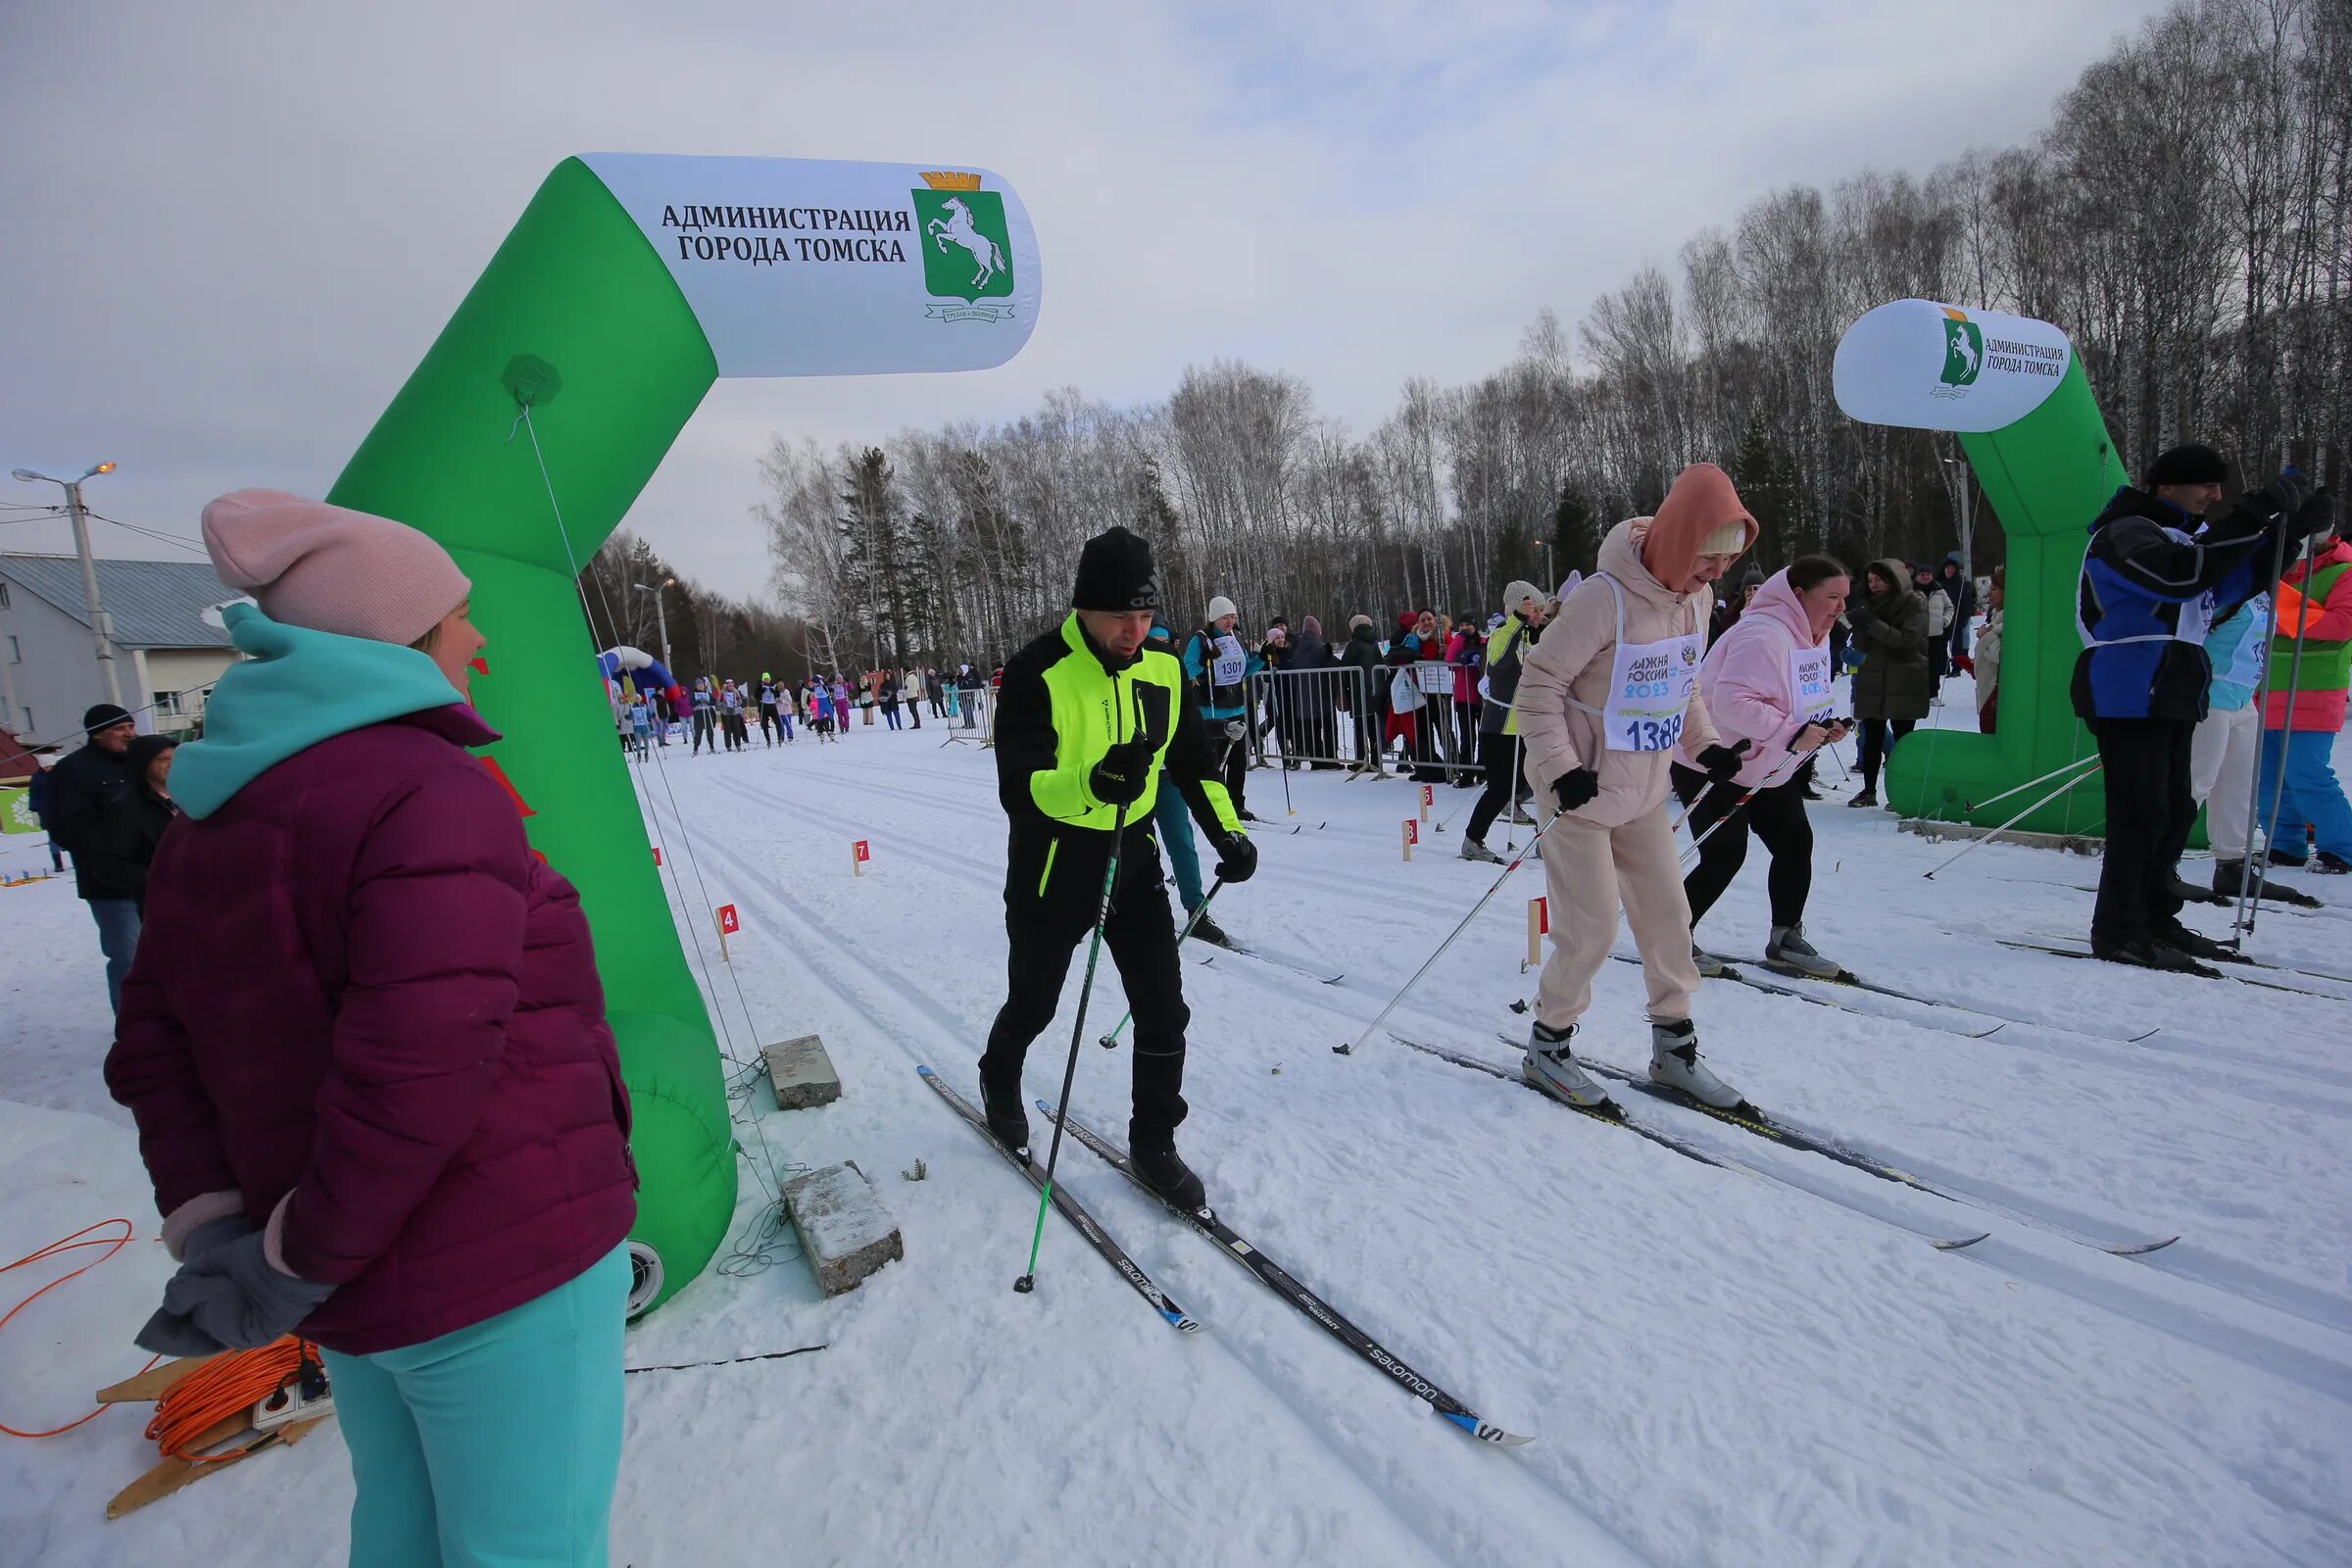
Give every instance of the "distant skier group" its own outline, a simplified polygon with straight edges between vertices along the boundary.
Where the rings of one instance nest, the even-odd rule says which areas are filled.
[[[933,716],[969,730],[980,727],[990,679],[968,661],[950,670],[936,667],[877,668],[854,679],[841,672],[807,677],[797,683],[763,671],[757,681],[698,676],[691,689],[676,689],[674,701],[659,691],[633,691],[615,700],[614,715],[623,751],[643,761],[654,747],[668,747],[674,737],[689,742],[690,755],[749,750],[754,716],[768,749],[797,742],[796,725],[826,745],[840,741],[852,727],[854,712],[870,728],[878,711],[887,729],[920,728],[926,697]]]

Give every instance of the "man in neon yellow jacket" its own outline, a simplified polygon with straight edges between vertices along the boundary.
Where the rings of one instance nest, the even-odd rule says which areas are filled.
[[[1145,645],[1158,601],[1150,544],[1116,525],[1088,542],[1082,555],[1069,617],[1020,651],[1004,668],[995,734],[1001,799],[1010,820],[1005,891],[1008,989],[979,1065],[984,1107],[992,1132],[1010,1150],[1026,1150],[1030,1138],[1020,1080],[1027,1048],[1052,1020],[1073,951],[1099,920],[1135,1018],[1130,1153],[1137,1175],[1177,1207],[1203,1207],[1204,1188],[1174,1150],[1174,1132],[1188,1110],[1181,1094],[1187,1021],[1175,935],[1152,826],[1162,777],[1177,789],[1219,858],[1217,875],[1227,883],[1246,881],[1257,860],[1222,780],[1209,731],[1185,697],[1185,671],[1174,655]]]

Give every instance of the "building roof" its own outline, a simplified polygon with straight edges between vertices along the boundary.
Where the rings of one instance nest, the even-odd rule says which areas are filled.
[[[201,619],[203,611],[243,597],[222,586],[209,563],[102,559],[95,562],[101,601],[113,623],[113,641],[121,647],[137,649],[227,647],[231,640],[225,628]],[[0,574],[87,626],[90,622],[79,563],[74,556],[0,553]]]

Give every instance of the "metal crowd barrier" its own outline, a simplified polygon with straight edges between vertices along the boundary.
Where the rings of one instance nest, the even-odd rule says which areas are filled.
[[[1428,661],[1408,667],[1422,694],[1410,742],[1386,740],[1393,683],[1400,666],[1383,666],[1370,673],[1349,665],[1306,670],[1263,670],[1250,677],[1250,747],[1252,766],[1274,766],[1289,761],[1314,767],[1356,769],[1385,778],[1391,766],[1418,771],[1477,775],[1477,702],[1457,705],[1454,698],[1455,665]]]

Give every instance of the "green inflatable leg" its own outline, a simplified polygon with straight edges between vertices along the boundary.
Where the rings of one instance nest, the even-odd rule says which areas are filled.
[[[331,490],[332,502],[405,520],[443,542],[473,582],[473,617],[487,636],[488,676],[473,681],[473,703],[504,738],[486,753],[521,798],[533,847],[578,887],[596,941],[606,996],[634,1105],[633,1152],[641,1176],[638,1311],[660,1302],[700,1272],[722,1239],[735,1202],[735,1176],[719,1052],[670,915],[614,732],[573,573],[616,526],[718,373],[712,351],[677,286],[634,221],[576,158],[559,165]],[[531,404],[531,429],[516,429],[520,401]]]
[[[1921,730],[1893,749],[1886,773],[1886,800],[1900,815],[1997,825],[2026,812],[2017,830],[2055,833],[2096,833],[2105,811],[2098,776],[2085,765],[2083,783],[2065,789],[2066,774],[2029,783],[2096,752],[2094,743],[2073,711],[2069,686],[2081,644],[2076,622],[2076,596],[2089,523],[2126,478],[2079,359],[2052,394],[2034,411],[2001,430],[1959,437],[1965,452],[2004,530],[2008,546],[1998,730],[1995,735]],[[2054,789],[2056,797],[2027,811]]]

